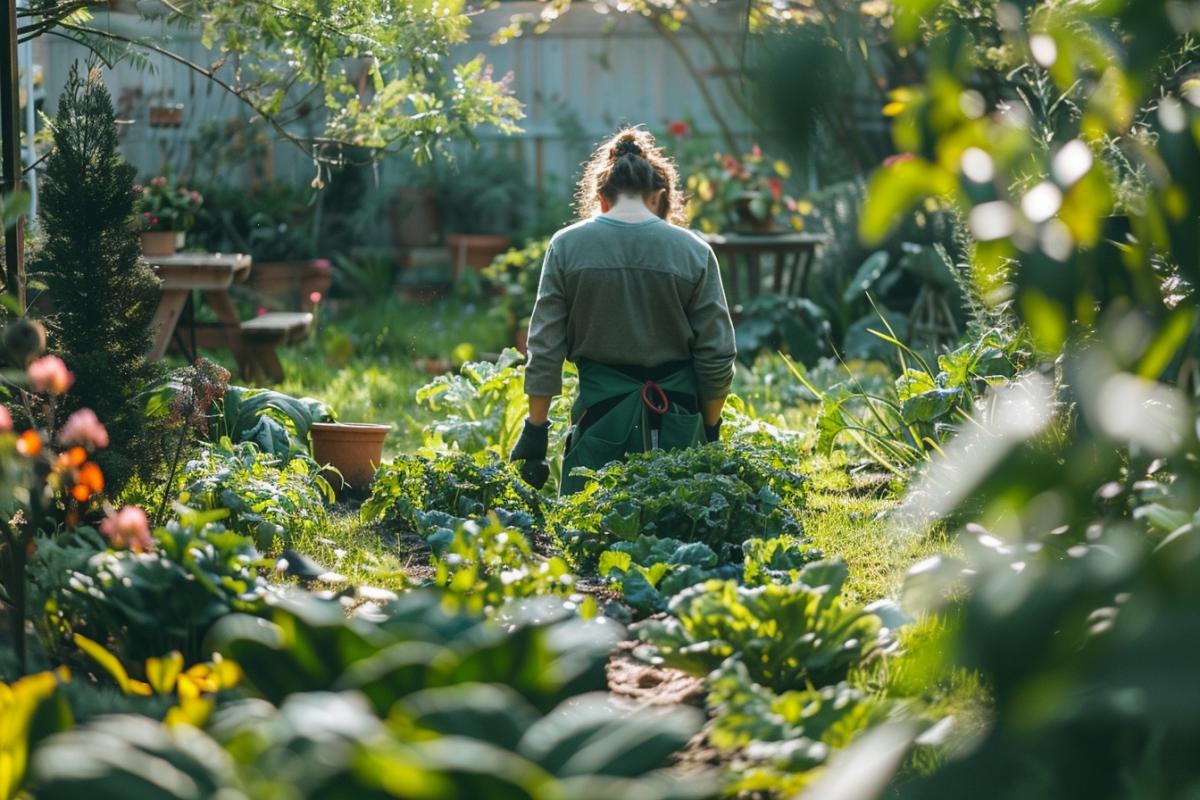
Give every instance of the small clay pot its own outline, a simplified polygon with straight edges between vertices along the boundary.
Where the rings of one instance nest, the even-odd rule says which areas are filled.
[[[381,462],[384,442],[393,426],[385,424],[353,423],[314,423],[311,428],[313,458],[318,464],[331,466],[341,473],[340,479],[333,473],[326,474],[340,497],[347,492],[364,495],[369,489],[377,469]]]
[[[176,253],[177,233],[173,231],[147,231],[140,234],[141,246],[143,255],[149,257],[158,257],[171,256]]]
[[[458,278],[468,267],[478,272],[490,265],[495,258],[508,250],[512,244],[511,237],[503,235],[465,234],[450,234],[445,238],[452,261],[452,278]]]

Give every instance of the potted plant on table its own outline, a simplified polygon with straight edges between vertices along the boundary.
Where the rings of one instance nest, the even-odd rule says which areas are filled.
[[[139,195],[135,205],[141,224],[141,242],[143,254],[152,257],[171,256],[183,245],[186,233],[194,226],[203,203],[203,197],[200,193],[174,181],[169,175],[158,175],[144,185],[138,184],[133,187]]]
[[[250,192],[240,188],[211,186],[207,192],[213,209],[197,232],[209,250],[247,252],[253,257],[253,266],[246,285],[258,294],[266,307],[291,310],[312,311],[313,297],[325,297],[332,283],[333,271],[330,259],[318,257],[319,250],[314,222],[315,208],[305,189],[282,183],[260,185]]]
[[[773,233],[780,229],[779,221],[785,211],[795,209],[795,201],[785,193],[785,183],[792,173],[786,161],[768,158],[756,144],[750,153],[740,156],[716,152],[701,169],[688,175],[686,185],[689,195],[687,210],[691,224],[706,233],[729,231],[745,233]],[[794,213],[789,221],[793,229],[802,228],[802,218]]]

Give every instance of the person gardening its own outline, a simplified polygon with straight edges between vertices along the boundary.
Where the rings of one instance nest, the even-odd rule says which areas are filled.
[[[736,351],[734,333],[716,256],[708,244],[686,228],[676,167],[644,129],[626,127],[601,145],[588,163],[575,200],[581,220],[555,233],[548,246],[530,324],[524,389],[529,398],[529,415],[510,457],[528,483],[540,489],[548,478],[549,411],[553,398],[561,392],[563,362],[570,359],[579,369],[579,393],[572,410],[560,491],[566,495],[583,489],[585,479],[570,474],[576,467],[599,468],[630,453],[690,446],[719,439],[722,409],[732,381]]]

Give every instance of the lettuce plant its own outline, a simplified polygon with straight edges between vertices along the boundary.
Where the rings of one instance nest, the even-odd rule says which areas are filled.
[[[844,680],[851,669],[892,644],[889,630],[874,609],[848,607],[839,594],[848,570],[840,560],[811,563],[801,570],[795,583],[744,587],[733,581],[710,580],[685,590],[671,599],[668,618],[639,623],[632,633],[650,644],[638,650],[645,658],[701,676],[705,676],[731,657],[742,660],[751,679],[775,691],[826,686]]]

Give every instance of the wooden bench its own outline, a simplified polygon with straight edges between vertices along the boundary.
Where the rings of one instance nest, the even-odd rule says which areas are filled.
[[[241,364],[243,378],[250,379],[260,374],[271,382],[281,382],[284,378],[284,371],[276,353],[276,348],[300,342],[310,334],[314,314],[307,312],[270,312],[242,322],[240,330],[241,343],[245,349],[245,357]]]

